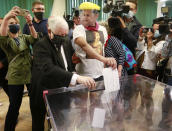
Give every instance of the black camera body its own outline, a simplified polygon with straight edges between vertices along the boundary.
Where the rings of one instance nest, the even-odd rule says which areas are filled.
[[[111,0],[109,4],[107,0],[104,1],[106,4],[103,9],[104,14],[105,13],[110,13],[108,12],[112,11],[111,16],[113,17],[117,17],[118,16],[122,17],[122,14],[125,13],[127,14],[129,12],[130,8],[129,6],[125,5],[125,4],[124,0],[117,0],[115,4],[113,4],[113,0],[112,2]]]
[[[169,34],[170,33],[170,29],[172,29],[172,18],[168,17],[169,8],[167,7],[162,7],[161,10],[162,15],[163,13],[163,17],[160,17],[153,20],[153,24],[159,24],[159,33],[162,34]]]
[[[65,14],[67,15],[63,14],[65,15],[63,16],[66,21],[67,21],[69,28],[70,29],[74,27],[73,17],[79,17],[79,9],[75,8],[72,8],[72,15],[69,15]]]
[[[153,28],[150,28],[147,27],[143,28],[142,34],[143,33],[147,33],[149,31],[153,32]]]
[[[170,33],[170,29],[172,29],[172,22],[171,24],[169,23],[167,24],[160,24],[159,27],[159,33],[162,34],[167,34],[172,33],[171,31]]]
[[[162,34],[169,34],[170,33],[170,29],[172,29],[172,18],[170,18],[166,16],[164,17],[160,17],[153,20],[153,24],[159,24],[159,33]]]

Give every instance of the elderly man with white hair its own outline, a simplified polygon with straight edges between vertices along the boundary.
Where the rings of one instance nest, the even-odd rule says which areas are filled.
[[[92,78],[75,74],[72,73],[72,63],[71,44],[69,38],[67,37],[68,31],[68,27],[67,23],[64,19],[63,17],[55,16],[57,17],[53,16],[48,19],[48,36],[46,36],[40,40],[36,43],[33,49],[33,57],[32,78],[32,88],[30,96],[30,102],[32,118],[32,130],[35,131],[43,131],[44,129],[44,123],[45,115],[46,111],[43,99],[43,90],[55,88],[66,87],[77,84],[77,83],[82,84],[90,88],[94,88],[95,86],[95,82]]]

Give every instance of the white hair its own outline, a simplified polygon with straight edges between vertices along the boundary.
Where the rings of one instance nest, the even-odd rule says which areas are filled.
[[[52,32],[56,32],[54,31],[60,28],[63,29],[64,29],[68,31],[69,29],[68,25],[66,21],[63,17],[59,16],[52,16],[48,18],[48,27]]]

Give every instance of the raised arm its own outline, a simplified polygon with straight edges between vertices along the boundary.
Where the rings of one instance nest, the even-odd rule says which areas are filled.
[[[32,17],[29,13],[25,18],[27,23],[29,27],[30,32],[33,37],[36,38],[38,37],[37,33],[33,25],[32,21]]]
[[[0,32],[1,36],[7,36],[8,34],[8,23],[11,18],[15,18],[17,15],[19,11],[18,8],[20,8],[16,6],[12,8],[5,16],[3,20],[0,28]]]

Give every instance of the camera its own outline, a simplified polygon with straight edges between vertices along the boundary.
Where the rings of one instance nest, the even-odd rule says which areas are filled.
[[[153,24],[159,24],[159,33],[162,34],[169,34],[170,33],[170,29],[172,29],[172,18],[168,17],[169,7],[162,7],[161,10],[162,15],[163,13],[163,17],[160,17],[153,20]]]
[[[171,29],[172,29],[172,23],[167,23],[169,24],[160,24],[159,27],[159,33],[162,34],[169,34]]]
[[[160,17],[153,20],[153,24],[159,24],[159,33],[162,34],[169,34],[170,33],[170,29],[172,29],[172,18],[170,18],[166,16],[167,17]]]
[[[18,16],[24,16],[24,17],[28,15],[29,14],[29,10],[23,9],[19,7],[16,8],[19,9],[14,12],[16,12]]]
[[[74,27],[74,24],[73,17],[79,17],[79,9],[77,8],[72,8],[72,14],[70,15],[64,13],[64,15],[63,16],[66,21],[67,21],[69,28],[70,29]]]
[[[113,4],[113,0],[105,0],[104,3],[106,3],[106,4],[103,9],[104,14],[105,13],[107,13],[111,12],[111,16],[113,17],[117,17],[118,16],[123,17],[121,16],[125,13],[126,14],[129,12],[130,8],[130,7],[126,5],[125,4],[124,0],[118,0],[114,3],[116,4]]]
[[[143,27],[142,33],[147,33],[148,31],[153,32],[153,28],[149,28],[145,27],[144,29]]]

